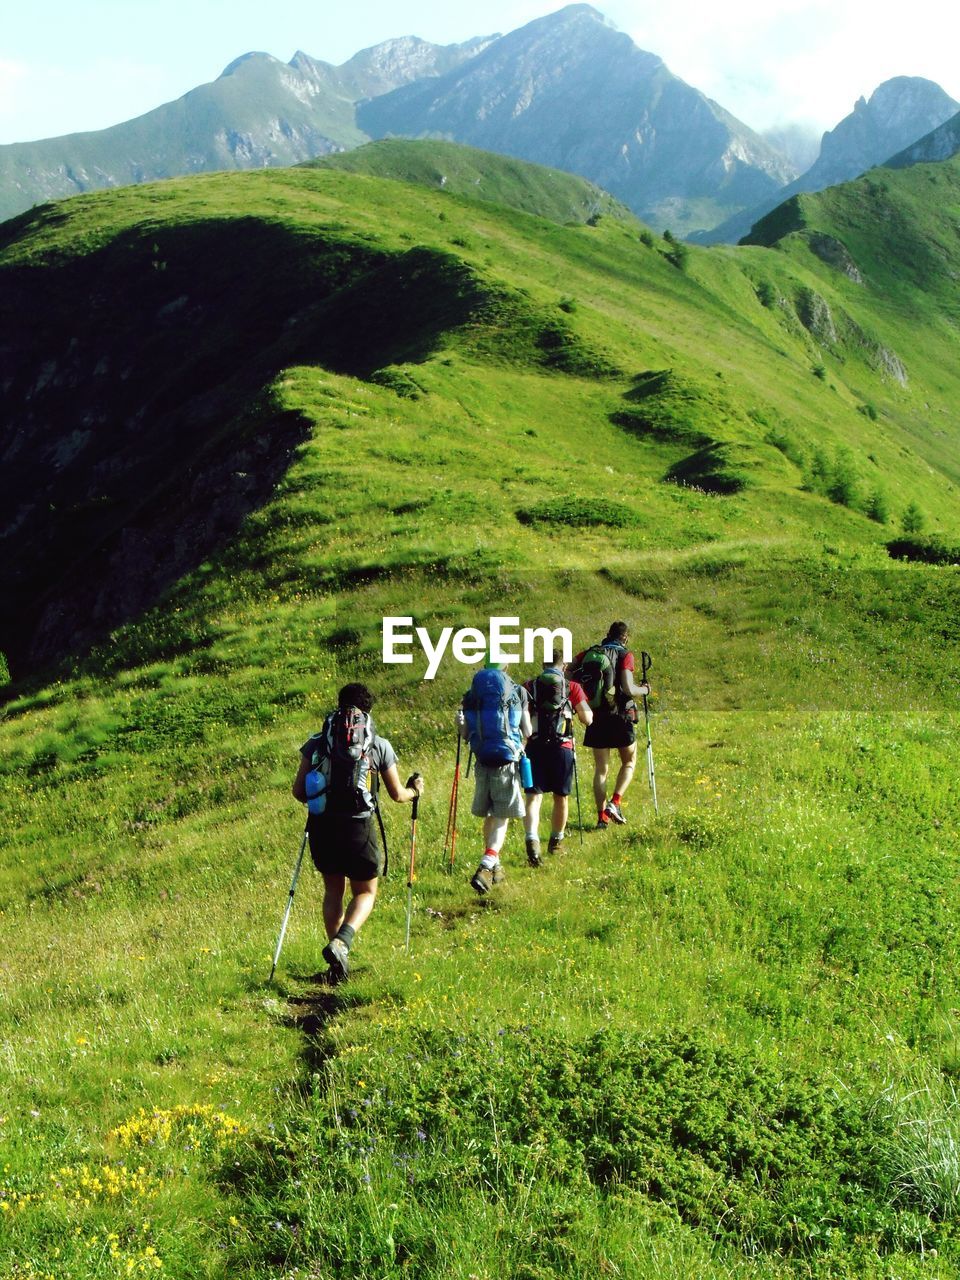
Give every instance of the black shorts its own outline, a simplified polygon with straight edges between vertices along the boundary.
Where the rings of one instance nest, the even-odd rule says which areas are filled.
[[[309,815],[307,826],[311,855],[318,872],[333,875],[342,875],[352,880],[372,880],[381,875],[383,867],[383,854],[379,844],[374,817],[360,819],[338,815]]]
[[[597,711],[591,724],[586,728],[584,736],[584,745],[589,748],[612,749],[626,747],[637,741],[634,723],[621,715],[601,711]]]
[[[533,787],[527,789],[527,793],[550,793],[557,795],[569,796],[572,788],[574,772],[574,754],[572,748],[564,745],[558,740],[544,742],[535,736],[527,743],[526,752],[531,764],[533,779]]]

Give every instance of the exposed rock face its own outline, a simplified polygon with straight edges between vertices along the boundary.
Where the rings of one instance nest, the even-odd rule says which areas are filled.
[[[892,168],[904,168],[919,163],[937,162],[948,159],[960,151],[960,112],[919,140],[887,160],[886,165]]]
[[[409,85],[360,106],[357,122],[371,136],[438,136],[578,173],[600,184],[656,225],[668,219],[677,227],[678,201],[711,200],[729,207],[778,191],[793,173],[782,156],[728,113],[672,74],[659,57],[636,47],[627,35],[612,28],[593,7],[579,3],[499,39],[445,77]]]
[[[823,138],[819,157],[811,167],[776,196],[734,216],[697,239],[704,243],[735,242],[747,234],[755,223],[779,203],[801,192],[813,192],[855,178],[953,117],[960,105],[932,81],[916,77],[897,77],[880,84],[869,100],[859,99],[851,113]]]
[[[960,105],[933,82],[919,77],[897,77],[881,84],[868,101],[860,97],[851,114],[823,137],[819,159],[798,181],[800,190],[814,191],[852,179],[910,144],[954,115]]]

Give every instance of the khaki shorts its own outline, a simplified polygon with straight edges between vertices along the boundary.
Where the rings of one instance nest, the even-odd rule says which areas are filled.
[[[475,817],[522,818],[525,814],[525,805],[520,779],[519,763],[513,762],[498,766],[486,766],[474,761],[475,789],[471,812]]]

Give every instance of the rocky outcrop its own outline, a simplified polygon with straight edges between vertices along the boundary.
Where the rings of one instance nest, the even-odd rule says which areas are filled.
[[[919,140],[890,158],[885,163],[886,167],[898,169],[909,167],[915,164],[937,162],[949,159],[960,151],[960,112]]]

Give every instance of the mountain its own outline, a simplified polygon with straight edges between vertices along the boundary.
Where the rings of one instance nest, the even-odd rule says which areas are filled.
[[[337,68],[298,52],[288,65],[264,53],[250,53],[231,64],[219,79],[133,121],[97,132],[0,147],[0,217],[9,216],[39,201],[84,191],[203,171],[278,166],[344,150],[384,136],[440,136],[579,174],[606,188],[646,220],[679,231],[714,225],[732,211],[776,193],[797,172],[782,155],[717,105],[673,75],[656,55],[642,52],[589,5],[573,5],[505,36],[480,38],[444,48],[410,36],[373,46]]]
[[[0,146],[0,219],[11,216],[38,202],[87,191],[212,170],[247,169],[291,164],[361,144],[369,139],[356,125],[354,104],[359,97],[388,92],[416,78],[438,76],[486,47],[485,38],[443,48],[409,36],[363,50],[338,68],[298,52],[288,64],[265,53],[250,53],[232,62],[218,79],[134,120],[103,130],[32,142]]]
[[[824,134],[818,158],[809,169],[774,197],[770,197],[696,237],[699,243],[735,242],[748,233],[751,226],[779,203],[801,192],[813,192],[857,177],[949,119],[960,106],[934,82],[918,77],[896,77],[881,84],[868,100],[861,97],[850,114],[831,131]]]
[[[910,171],[889,175],[882,201],[870,178],[813,198],[768,237],[769,247],[707,253],[652,236],[615,208],[595,205],[595,188],[451,144],[382,143],[354,154],[369,172],[305,168],[204,176],[143,185],[42,207],[5,224],[0,238],[0,586],[8,607],[0,645],[18,673],[88,647],[151,607],[159,595],[228,544],[273,494],[313,430],[327,456],[317,480],[324,501],[348,502],[321,478],[343,464],[341,448],[376,461],[376,483],[399,508],[418,501],[421,465],[387,426],[400,411],[414,438],[423,439],[431,485],[449,489],[455,540],[511,541],[556,486],[555,457],[620,458],[625,486],[610,506],[604,476],[587,467],[562,482],[571,519],[603,495],[608,518],[688,542],[721,535],[726,510],[718,503],[697,514],[676,512],[677,482],[717,496],[735,495],[757,536],[809,540],[811,527],[835,527],[837,538],[875,547],[883,527],[863,514],[869,492],[884,485],[897,509],[916,496],[933,521],[949,523],[950,485],[960,484],[950,275],[960,252],[932,238],[929,224],[949,205],[959,177],[952,161],[939,170],[936,185]],[[331,582],[375,572],[376,544],[336,519],[323,573]],[[801,488],[815,452],[850,451],[859,499],[826,503],[818,479]],[[381,440],[342,433],[353,413],[385,424]],[[642,562],[649,535],[626,535],[621,562]],[[602,555],[602,529],[577,528],[581,553]],[[445,542],[410,543],[414,561],[445,555]],[[423,177],[462,172],[461,195]],[[341,419],[323,388],[357,409]],[[397,179],[398,170],[417,168],[418,185]],[[476,469],[450,468],[476,449]],[[469,491],[475,481],[485,496],[477,507]]]
[[[951,158],[960,150],[960,112],[914,143],[884,162],[888,168],[904,168],[914,164],[936,162]]]
[[[474,58],[439,79],[412,84],[359,105],[357,123],[371,136],[442,137],[580,174],[604,187],[648,222],[681,231],[715,223],[724,211],[776,193],[793,173],[783,156],[716,104],[672,74],[658,56],[639,50],[627,35],[616,30],[591,6],[577,3],[499,39]]]

